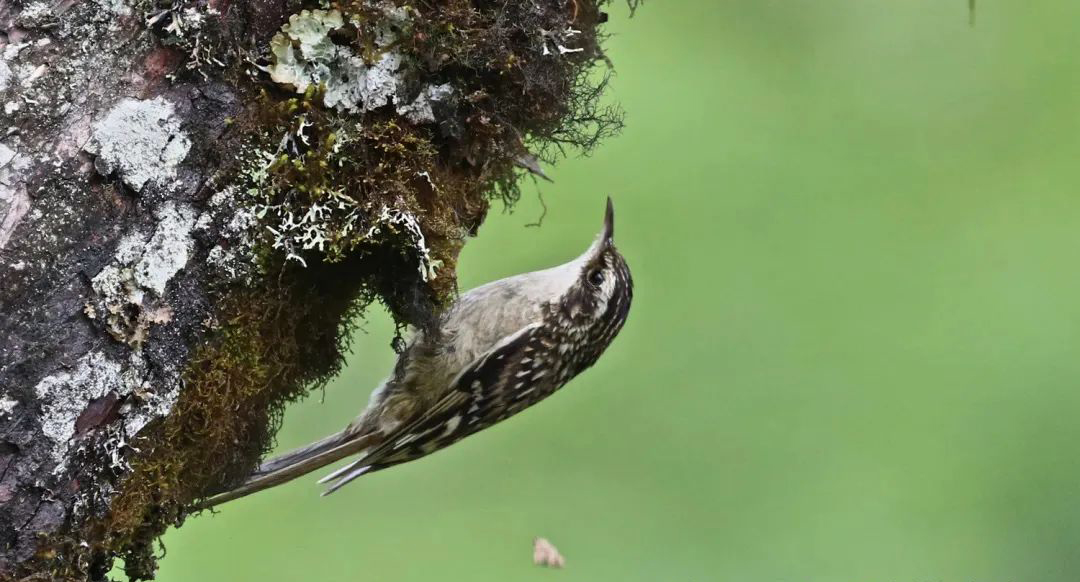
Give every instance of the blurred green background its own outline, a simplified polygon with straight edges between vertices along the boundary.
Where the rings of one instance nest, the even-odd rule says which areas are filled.
[[[1075,581],[1080,575],[1080,357],[1080,196],[1080,3],[1064,0],[980,1],[977,25],[970,28],[965,0],[648,1],[633,20],[615,3],[608,47],[619,73],[610,95],[629,111],[628,129],[589,159],[572,159],[550,171],[558,184],[539,186],[550,208],[541,228],[527,228],[541,213],[533,186],[512,214],[494,213],[460,261],[463,287],[564,261],[580,252],[600,226],[604,194],[613,194],[617,210],[617,241],[633,268],[638,289],[628,325],[599,364],[535,409],[434,456],[365,478],[324,499],[313,476],[229,505],[168,534],[160,580],[175,581],[699,581],[703,580],[920,582]],[[348,370],[324,392],[290,410],[278,444],[289,449],[338,429],[356,413],[393,363],[386,315],[373,313],[356,341]],[[532,537],[547,536],[567,558],[566,570],[551,571],[531,565]]]

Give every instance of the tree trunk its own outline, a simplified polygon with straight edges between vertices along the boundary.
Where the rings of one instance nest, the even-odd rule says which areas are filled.
[[[283,407],[337,372],[351,317],[376,299],[385,303],[401,325],[430,326],[456,289],[454,265],[465,238],[476,232],[492,199],[516,200],[518,178],[540,158],[550,163],[565,147],[590,148],[621,125],[619,111],[597,105],[605,77],[588,73],[601,54],[598,37],[604,0],[358,0],[319,3],[294,0],[0,0],[0,579],[102,579],[118,556],[132,579],[152,578],[156,565],[153,544],[166,527],[181,522],[194,501],[242,478],[268,449]]]

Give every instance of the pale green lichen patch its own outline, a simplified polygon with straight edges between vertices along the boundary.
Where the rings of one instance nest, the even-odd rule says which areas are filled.
[[[325,82],[330,78],[332,68],[339,68],[356,56],[346,47],[339,47],[332,42],[328,33],[343,26],[344,22],[338,10],[305,10],[300,13],[292,15],[288,23],[282,26],[281,32],[275,34],[269,45],[274,62],[266,70],[274,82],[291,86],[299,93],[303,93],[311,85]]]
[[[282,26],[282,33],[298,43],[303,59],[314,62],[326,62],[332,59],[336,53],[335,46],[331,41],[328,36],[331,31],[342,27],[344,23],[341,13],[337,10],[305,10],[300,13],[291,16],[288,23]],[[282,34],[275,36],[271,46],[281,43]]]
[[[305,10],[293,16],[271,40],[270,49],[273,60],[267,71],[274,82],[293,87],[297,93],[303,93],[313,86],[324,86],[323,101],[327,106],[349,111],[365,111],[383,106],[392,101],[399,90],[402,57],[397,51],[383,50],[368,64],[351,46],[334,44],[330,34],[347,26],[339,10]],[[388,47],[394,37],[387,33],[380,36],[380,50]]]
[[[363,112],[390,104],[397,104],[398,112],[416,123],[436,121],[429,101],[443,99],[454,91],[450,84],[425,86],[412,101],[405,95],[408,59],[393,46],[400,42],[401,31],[411,26],[407,9],[388,3],[379,3],[366,7],[380,24],[370,30],[370,43],[364,47],[333,42],[332,34],[355,36],[364,28],[360,18],[345,18],[339,10],[305,10],[292,16],[270,42],[271,63],[266,69],[272,81],[292,88],[302,94],[313,86],[322,88],[322,99],[325,106],[351,112]]]

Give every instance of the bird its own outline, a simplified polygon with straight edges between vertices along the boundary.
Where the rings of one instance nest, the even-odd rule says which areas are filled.
[[[323,495],[330,494],[359,477],[426,456],[493,425],[545,399],[595,363],[625,325],[633,295],[633,282],[628,264],[614,245],[614,208],[608,196],[602,229],[588,248],[577,258],[558,266],[496,280],[459,295],[429,331],[415,330],[400,354],[391,374],[372,394],[365,409],[340,432],[262,463],[247,479],[231,489],[206,497],[196,505],[197,510],[212,507],[286,482],[348,457],[356,457],[318,482],[326,486]]]

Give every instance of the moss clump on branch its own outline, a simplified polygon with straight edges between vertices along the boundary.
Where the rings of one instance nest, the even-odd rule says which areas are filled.
[[[295,14],[271,43],[274,49],[264,68],[276,84],[263,91],[256,115],[247,121],[257,136],[247,144],[242,170],[249,205],[255,206],[272,236],[266,242],[289,258],[307,265],[309,259],[335,261],[380,243],[372,236],[385,228],[413,231],[413,253],[437,304],[456,289],[453,266],[464,239],[479,227],[492,197],[511,203],[519,197],[517,182],[528,145],[550,162],[571,147],[587,152],[621,127],[621,111],[599,104],[608,76],[595,76],[590,65],[602,57],[597,26],[606,18],[595,2],[426,2],[411,4],[357,0]]]
[[[340,367],[352,320],[373,301],[383,301],[400,325],[428,326],[456,292],[455,260],[466,239],[477,231],[493,199],[510,205],[521,196],[517,184],[530,149],[550,163],[570,149],[587,152],[621,127],[621,111],[599,103],[608,77],[592,67],[606,60],[600,48],[604,0],[435,0],[418,2],[351,0],[310,7],[296,15],[263,53],[251,57],[263,70],[253,86],[240,85],[251,106],[232,122],[219,156],[229,162],[214,181],[216,194],[207,202],[210,227],[196,258],[220,267],[215,312],[187,365],[180,397],[168,417],[147,428],[133,445],[132,470],[116,479],[117,493],[105,515],[91,520],[72,536],[45,544],[39,564],[57,578],[104,575],[115,556],[123,558],[129,578],[150,579],[157,567],[153,543],[168,526],[182,522],[191,503],[222,485],[241,480],[270,447],[284,407],[327,381]],[[227,79],[245,79],[237,70],[225,70]]]
[[[185,387],[170,416],[148,430],[145,438],[133,445],[147,452],[134,461],[131,474],[119,484],[120,496],[113,502],[107,518],[91,525],[100,530],[84,532],[85,538],[102,540],[102,547],[120,551],[130,579],[152,578],[157,563],[153,543],[167,525],[181,522],[188,503],[218,482],[240,479],[253,469],[277,428],[285,405],[303,396],[309,388],[319,385],[341,368],[341,348],[349,341],[349,323],[374,297],[362,288],[362,279],[345,275],[348,270],[363,267],[347,262],[336,264],[322,264],[294,270],[280,281],[267,279],[265,288],[234,292],[224,299],[212,339],[197,347],[184,377]]]
[[[535,2],[474,1],[419,2],[411,33],[404,42],[423,64],[424,77],[453,85],[463,98],[457,104],[456,124],[443,124],[443,139],[452,158],[473,165],[493,160],[511,160],[521,154],[525,142],[538,149],[550,163],[570,149],[589,153],[604,138],[618,132],[622,126],[622,112],[615,106],[604,106],[599,100],[609,78],[607,72],[597,76],[591,65],[599,61],[607,62],[600,45],[603,36],[598,27],[608,19],[602,8],[607,1],[575,0]],[[492,176],[505,195],[517,195],[513,178],[504,166]]]
[[[390,244],[411,261],[422,288],[417,288],[414,278],[384,271],[387,279],[376,284],[386,292],[383,298],[401,321],[414,322],[455,291],[453,266],[465,236],[478,226],[488,208],[482,178],[454,171],[441,162],[429,128],[410,124],[391,113],[372,112],[361,123],[317,104],[323,92],[311,85],[305,95],[278,101],[265,92],[261,96],[255,126],[270,129],[264,141],[277,144],[246,149],[241,204],[250,205],[261,219],[258,247],[272,250],[258,257],[264,273],[279,268],[279,261],[292,261],[303,266],[322,261],[333,263],[368,255]],[[426,297],[427,307],[412,302],[418,295]]]

